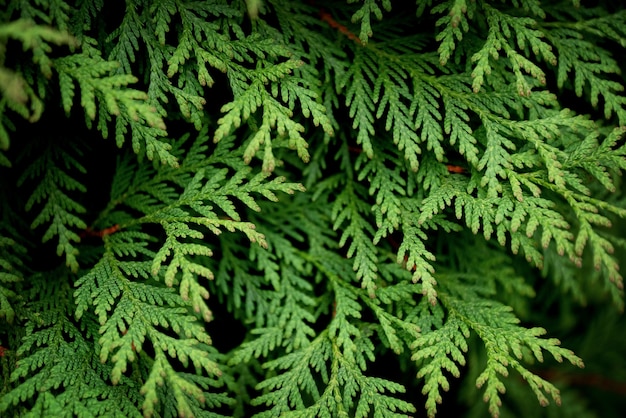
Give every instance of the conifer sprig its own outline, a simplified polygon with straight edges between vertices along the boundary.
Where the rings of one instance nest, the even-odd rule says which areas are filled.
[[[618,360],[609,356],[626,345],[609,309],[623,307],[624,204],[621,174],[626,168],[624,79],[620,53],[626,45],[626,14],[604,0],[591,8],[580,2],[425,0],[411,4],[376,0],[328,2],[193,0],[55,1],[9,0],[0,12],[0,369],[0,416],[259,416],[407,416],[425,406],[429,418],[470,399],[475,416],[558,415],[558,410],[537,411],[543,404],[564,402],[563,415],[604,405],[568,384],[570,368],[598,362],[589,348],[603,335],[608,374],[619,380]],[[561,347],[556,335],[577,335],[594,318],[597,331],[563,343],[577,352]],[[99,142],[114,135],[116,144]]]
[[[13,302],[18,295],[12,288],[14,284],[23,281],[23,272],[24,266],[21,256],[27,251],[24,247],[16,243],[13,239],[0,235],[0,318],[3,318],[8,324],[12,324],[15,317],[15,310],[13,306]]]
[[[15,354],[20,360],[11,374],[11,381],[15,383],[15,388],[11,391],[3,394],[0,404],[0,410],[5,411],[10,407],[26,400],[31,400],[33,410],[41,413],[62,416],[68,414],[82,414],[88,412],[97,416],[115,415],[142,416],[136,405],[139,398],[138,390],[127,378],[123,378],[119,386],[110,386],[109,381],[111,370],[109,365],[99,363],[93,342],[93,338],[98,336],[98,327],[93,317],[89,316],[84,319],[80,329],[72,320],[73,312],[68,312],[67,296],[71,296],[71,288],[66,274],[65,280],[51,283],[48,279],[50,275],[40,274],[30,277],[31,283],[39,285],[28,296],[40,296],[39,300],[34,299],[27,306],[28,317],[27,332]]]
[[[66,44],[74,45],[76,41],[71,35],[64,30],[60,30],[35,24],[31,19],[25,18],[9,22],[3,19],[0,23],[0,91],[1,95],[0,104],[0,165],[11,166],[10,162],[4,154],[10,144],[9,131],[14,130],[14,125],[4,112],[10,109],[31,122],[35,122],[40,118],[44,108],[40,88],[38,92],[32,82],[32,76],[26,79],[21,72],[5,67],[7,44],[10,38],[21,42],[24,50],[32,50],[32,63],[36,65],[40,74],[47,78],[51,78],[53,62],[49,55],[52,51],[51,44],[61,45]]]
[[[62,148],[62,145],[54,142],[46,145],[46,151],[27,168],[19,180],[18,185],[43,179],[34,189],[27,202],[25,208],[28,211],[37,207],[38,212],[31,225],[32,230],[43,225],[48,227],[40,240],[45,243],[56,236],[59,240],[55,250],[58,256],[65,255],[66,265],[75,273],[79,266],[77,256],[79,252],[76,245],[81,240],[78,231],[87,227],[81,216],[87,210],[71,196],[76,191],[84,193],[86,189],[84,185],[73,178],[72,171],[85,174],[86,170],[78,160],[81,154],[77,148],[71,153]]]

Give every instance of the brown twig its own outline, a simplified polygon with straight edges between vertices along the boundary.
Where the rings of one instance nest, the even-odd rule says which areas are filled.
[[[448,164],[446,167],[449,173],[458,174],[463,174],[467,173],[467,171],[464,167],[453,165]]]
[[[325,22],[331,27],[337,29],[341,33],[351,40],[360,45],[362,45],[362,43],[358,36],[353,33],[344,25],[336,21],[331,14],[320,8],[319,13],[320,19]]]
[[[110,235],[118,231],[121,227],[117,224],[113,225],[113,226],[97,231],[89,227],[87,228],[79,234],[80,238],[91,237],[97,237],[101,238],[105,236]]]

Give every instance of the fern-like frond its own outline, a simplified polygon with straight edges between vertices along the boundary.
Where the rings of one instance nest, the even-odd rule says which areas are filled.
[[[28,18],[24,18],[12,22],[0,23],[0,92],[2,96],[0,103],[0,165],[11,166],[10,160],[2,153],[10,148],[9,130],[14,130],[14,125],[7,116],[5,112],[11,110],[31,122],[39,120],[44,109],[44,104],[41,98],[43,91],[36,91],[32,78],[4,66],[7,44],[10,38],[21,42],[24,50],[32,50],[32,63],[39,66],[39,71],[47,78],[51,77],[53,64],[51,56],[53,44],[60,45],[66,44],[75,45],[75,39],[66,31],[38,25]]]
[[[423,364],[418,376],[427,378],[423,391],[427,396],[426,408],[430,417],[435,416],[437,403],[441,403],[440,388],[446,390],[450,384],[443,373],[444,369],[457,378],[460,372],[458,366],[466,363],[467,341],[472,331],[476,333],[485,346],[487,357],[486,367],[475,382],[479,388],[486,384],[484,400],[489,403],[489,412],[497,417],[501,401],[500,395],[506,390],[499,376],[508,377],[509,369],[517,371],[529,385],[542,405],[548,404],[550,396],[556,403],[560,402],[559,393],[555,386],[534,374],[522,365],[522,361],[531,357],[538,361],[543,361],[543,352],[548,352],[559,362],[565,359],[579,367],[583,367],[582,361],[569,350],[561,348],[558,340],[540,338],[546,331],[539,328],[526,329],[518,325],[519,320],[512,314],[510,308],[492,301],[464,300],[447,296],[440,296],[449,316],[442,327],[432,332],[426,333],[415,341],[413,360]]]
[[[349,69],[338,81],[340,89],[346,88],[345,96],[345,100],[350,112],[350,117],[353,121],[352,128],[357,130],[356,141],[363,147],[363,151],[370,159],[373,155],[373,150],[371,138],[375,133],[374,125],[376,108],[373,88],[375,69],[377,65],[375,57],[363,52],[359,51]]]
[[[376,416],[400,416],[401,412],[415,412],[413,405],[388,395],[405,391],[404,387],[392,381],[367,376],[363,373],[367,360],[373,360],[373,346],[367,328],[359,328],[350,323],[361,318],[360,308],[357,302],[357,294],[347,284],[350,280],[340,276],[344,274],[352,275],[345,262],[337,264],[338,260],[333,256],[322,258],[310,258],[321,273],[332,279],[335,300],[332,320],[327,329],[318,334],[316,338],[301,349],[266,363],[267,368],[286,371],[265,381],[257,386],[267,392],[254,400],[255,404],[271,407],[257,416],[261,417],[282,414],[289,416],[350,416],[365,417],[372,413]],[[325,384],[324,390],[320,391],[316,382],[320,378]]]
[[[352,239],[346,255],[350,258],[354,257],[353,268],[357,272],[356,277],[361,283],[362,287],[367,289],[370,295],[375,295],[378,262],[377,249],[373,241],[375,230],[363,214],[369,212],[369,209],[357,195],[364,193],[358,184],[348,180],[345,185],[343,191],[337,196],[334,204],[332,217],[334,221],[333,230],[343,229],[339,243],[342,247],[350,239]],[[343,226],[346,221],[347,225]]]
[[[52,271],[44,275],[32,276],[31,281],[39,286],[34,293],[40,295],[41,299],[28,305],[29,317],[26,334],[17,352],[20,359],[18,366],[11,374],[11,379],[15,386],[10,392],[3,394],[0,404],[0,411],[5,411],[15,405],[28,399],[32,402],[32,410],[46,416],[66,416],[90,414],[94,416],[120,416],[141,417],[138,388],[126,377],[122,378],[117,386],[109,385],[110,365],[100,363],[93,341],[98,335],[98,327],[92,315],[88,315],[83,318],[79,328],[73,320],[73,313],[67,310],[68,306],[66,302],[71,293],[67,276],[59,275],[59,271]],[[17,411],[27,412],[20,407]]]
[[[359,38],[362,43],[366,44],[371,36],[372,38],[373,32],[371,22],[372,15],[374,15],[378,21],[383,18],[383,11],[379,5],[379,0],[362,0],[362,4],[356,12],[351,17],[351,21],[354,23],[360,22],[361,28],[360,26]],[[385,11],[391,11],[391,1],[387,0],[381,0],[382,6]]]
[[[271,201],[277,201],[276,191],[290,194],[303,190],[300,184],[287,183],[280,177],[268,180],[268,175],[261,173],[249,179],[249,168],[240,165],[240,170],[228,179],[229,170],[225,168],[218,169],[211,166],[212,159],[200,158],[206,149],[201,143],[207,138],[201,134],[181,163],[179,168],[162,167],[158,170],[138,168],[133,174],[130,166],[122,165],[113,184],[115,188],[110,208],[112,220],[123,219],[121,212],[113,212],[114,208],[126,206],[145,215],[141,218],[128,224],[157,224],[164,229],[166,240],[153,257],[150,270],[154,276],[162,273],[167,286],[177,286],[183,299],[191,302],[192,307],[208,321],[212,317],[205,301],[209,295],[204,286],[199,283],[201,279],[212,280],[215,274],[201,260],[212,256],[213,251],[206,241],[206,233],[219,235],[225,230],[230,232],[241,231],[253,242],[263,246],[267,245],[263,234],[257,232],[254,224],[243,220],[235,205],[236,200],[256,211],[261,210],[253,195],[260,195]],[[229,143],[225,141],[218,148],[228,147]],[[212,156],[218,162],[220,152]]]
[[[17,243],[12,239],[5,236],[0,236],[0,318],[3,318],[8,324],[12,324],[15,317],[15,310],[12,305],[13,300],[17,297],[15,283],[23,281],[23,271],[24,266],[21,257],[27,252],[25,248]]]
[[[111,381],[115,384],[123,380],[128,368],[139,361],[147,350],[154,353],[147,377],[140,392],[145,396],[142,408],[145,415],[153,416],[157,399],[156,386],[165,383],[175,396],[178,413],[187,415],[191,409],[187,396],[200,402],[204,399],[203,391],[194,382],[177,372],[171,362],[175,359],[185,366],[193,366],[198,372],[218,377],[221,373],[218,365],[208,357],[203,345],[211,342],[203,327],[191,310],[191,304],[175,293],[172,289],[161,286],[150,280],[152,276],[150,259],[156,255],[145,246],[150,237],[142,233],[130,231],[122,231],[105,237],[105,251],[100,261],[76,282],[76,315],[79,319],[93,308],[99,323],[100,362],[112,364]]]
[[[577,96],[588,96],[593,107],[598,107],[602,98],[604,105],[604,115],[608,120],[614,113],[621,126],[626,123],[626,101],[623,94],[623,85],[611,79],[611,75],[620,72],[619,65],[609,52],[601,48],[597,48],[591,41],[585,39],[583,34],[579,31],[568,27],[557,27],[546,30],[546,37],[555,48],[558,58],[558,64],[556,70],[558,87],[562,88],[566,85],[574,90]]]
[[[18,184],[35,181],[37,185],[26,203],[26,211],[37,208],[37,214],[31,225],[33,229],[43,225],[47,228],[41,239],[44,243],[58,236],[56,251],[58,256],[64,255],[67,266],[73,271],[78,271],[78,250],[76,245],[80,240],[78,231],[87,227],[81,216],[85,211],[84,207],[76,201],[73,195],[76,191],[83,193],[87,190],[82,183],[74,179],[75,172],[85,174],[86,170],[77,159],[83,154],[76,148],[71,152],[63,148],[69,144],[60,144],[53,142],[45,145],[45,150],[24,172]]]
[[[255,70],[245,70],[241,68],[237,71],[228,72],[235,99],[221,108],[224,115],[218,122],[219,126],[215,133],[214,139],[216,143],[247,120],[261,108],[263,112],[260,126],[256,127],[249,139],[244,152],[244,160],[249,163],[263,145],[263,168],[265,172],[272,172],[276,165],[272,147],[273,140],[271,132],[275,129],[279,139],[285,139],[288,147],[297,151],[299,157],[305,162],[309,161],[308,145],[302,134],[305,126],[291,119],[295,108],[296,100],[300,102],[303,114],[307,117],[311,117],[315,125],[321,125],[328,134],[332,134],[332,127],[326,115],[324,106],[317,102],[317,94],[307,86],[308,80],[288,78],[286,76],[302,65],[302,61],[292,59],[281,63],[265,66],[258,65]],[[268,93],[266,85],[271,88]]]
[[[472,61],[476,63],[472,75],[474,79],[472,87],[474,91],[478,92],[486,80],[485,76],[491,73],[490,58],[500,57],[500,50],[504,51],[514,74],[517,90],[520,95],[529,95],[532,87],[525,78],[524,73],[528,74],[542,85],[546,83],[545,73],[541,68],[526,57],[530,51],[547,62],[553,65],[557,64],[557,59],[552,50],[551,46],[543,40],[544,34],[539,30],[535,29],[536,21],[531,18],[510,16],[487,4],[483,4],[483,9],[489,29],[487,39],[482,49],[472,56]],[[509,38],[514,38],[517,45],[511,45]]]
[[[439,56],[439,60],[443,66],[447,63],[456,47],[456,43],[462,40],[464,33],[469,30],[469,25],[468,20],[473,18],[477,10],[477,4],[474,2],[468,2],[464,0],[450,0],[433,7],[431,13],[437,13],[446,12],[444,16],[438,19],[436,23],[437,26],[443,26],[435,39],[440,42],[438,50]]]
[[[53,59],[49,56],[52,50],[50,44],[62,45],[63,44],[75,44],[75,40],[64,29],[58,30],[53,28],[35,24],[31,19],[21,19],[13,22],[0,25],[0,40],[4,43],[7,38],[12,38],[21,42],[25,49],[32,49],[33,53],[33,62],[38,65],[41,72],[47,77],[52,77]]]
[[[90,56],[83,54],[75,54],[55,60],[55,67],[59,74],[63,107],[67,114],[72,108],[76,82],[80,88],[81,105],[85,111],[86,120],[88,127],[98,117],[98,128],[105,138],[108,134],[109,124],[113,115],[115,119],[115,134],[118,147],[125,143],[125,135],[130,127],[132,146],[136,153],[145,153],[149,159],[158,158],[162,163],[175,166],[179,163],[170,152],[171,146],[161,139],[166,133],[164,120],[146,101],[148,97],[146,93],[126,87],[138,81],[134,76],[126,74],[112,74],[119,67],[118,63],[105,60],[98,56]]]
[[[211,416],[396,417],[416,414],[417,403],[425,403],[428,417],[470,405],[469,416],[554,415],[540,405],[578,398],[562,414],[584,417],[609,397],[582,404],[587,395],[566,386],[578,382],[582,361],[543,330],[574,336],[591,326],[590,337],[566,341],[590,365],[600,359],[619,380],[619,322],[599,314],[623,303],[624,207],[622,172],[626,170],[625,105],[619,56],[626,44],[626,13],[605,0],[590,8],[581,2],[430,0],[403,3],[386,0],[311,1],[261,0],[66,1],[0,0],[0,57],[0,416],[197,417]],[[116,144],[91,144],[87,153],[79,140],[115,137]],[[65,261],[61,263],[40,240],[51,240]],[[590,304],[598,315],[587,320],[579,304]],[[563,377],[558,391],[550,376]],[[556,361],[542,365],[546,352]],[[531,391],[540,402],[526,402]]]

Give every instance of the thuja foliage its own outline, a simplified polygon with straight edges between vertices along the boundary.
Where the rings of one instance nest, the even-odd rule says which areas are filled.
[[[217,416],[354,417],[434,416],[452,412],[474,416],[607,416],[626,376],[619,353],[626,347],[622,330],[623,286],[619,260],[624,254],[626,208],[620,174],[626,169],[624,68],[626,12],[610,1],[466,0],[399,2],[371,0],[326,1],[248,0],[0,0],[0,357],[2,368],[0,415],[55,417],[188,417]]]

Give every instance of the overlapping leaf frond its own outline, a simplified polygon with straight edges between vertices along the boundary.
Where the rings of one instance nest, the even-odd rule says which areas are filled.
[[[105,251],[100,261],[76,282],[76,316],[80,319],[85,313],[93,310],[99,325],[99,358],[102,363],[110,362],[112,366],[110,377],[113,384],[118,384],[130,367],[140,367],[148,358],[147,377],[140,388],[144,399],[141,406],[144,414],[150,416],[154,414],[160,398],[159,387],[165,385],[175,396],[175,408],[181,415],[193,416],[209,394],[204,393],[200,384],[201,378],[196,382],[178,371],[173,363],[174,358],[185,367],[191,367],[206,380],[216,380],[221,374],[218,364],[209,356],[204,346],[212,341],[191,310],[190,303],[171,289],[149,281],[152,277],[149,260],[154,257],[154,253],[146,248],[151,237],[139,232],[122,231],[105,238]],[[143,356],[143,362],[136,365]]]
[[[32,162],[24,172],[18,183],[20,185],[34,181],[38,183],[26,203],[26,211],[37,208],[37,214],[31,224],[31,228],[47,227],[41,238],[42,243],[58,237],[56,251],[58,256],[64,255],[68,267],[75,272],[79,267],[77,258],[78,254],[77,244],[80,240],[79,231],[87,226],[82,217],[86,210],[77,200],[73,194],[80,192],[84,193],[86,189],[82,183],[73,177],[78,173],[85,174],[86,170],[79,161],[81,154],[77,149],[71,152],[59,144],[53,142],[46,145],[46,149],[39,158]],[[27,156],[33,150],[27,150]]]
[[[406,391],[404,387],[390,380],[369,376],[365,372],[368,361],[374,360],[374,346],[371,338],[376,327],[372,325],[354,326],[353,321],[359,322],[362,316],[360,298],[369,298],[365,290],[352,287],[349,283],[353,274],[345,260],[336,260],[330,252],[316,257],[307,257],[308,263],[320,274],[331,278],[334,297],[331,320],[327,328],[313,339],[307,338],[292,351],[292,344],[269,339],[270,330],[243,345],[234,355],[233,363],[252,355],[267,357],[273,350],[284,354],[264,365],[269,369],[280,373],[260,383],[257,387],[267,392],[255,399],[254,403],[268,406],[267,410],[257,416],[274,416],[279,413],[288,416],[369,416],[370,412],[377,416],[399,416],[403,413],[415,411],[414,406],[392,395]],[[379,314],[383,328],[394,347],[398,347],[396,334],[397,330],[408,335],[416,335],[416,327],[385,314],[383,309],[372,302],[373,309]],[[387,299],[394,298],[393,292],[386,292]],[[334,270],[342,264],[341,271]]]
[[[23,281],[23,272],[24,266],[21,258],[26,251],[24,247],[15,242],[15,240],[5,236],[0,236],[0,318],[3,318],[8,324],[12,324],[15,317],[15,310],[12,305],[18,294],[12,288],[14,284]]]
[[[549,352],[559,363],[565,359],[579,367],[583,366],[582,360],[567,349],[561,348],[559,340],[539,338],[547,331],[540,328],[525,328],[518,325],[519,321],[511,312],[511,308],[486,300],[467,301],[446,297],[441,298],[449,316],[442,327],[434,331],[425,333],[416,340],[413,346],[415,350],[412,359],[421,364],[418,377],[425,377],[423,392],[427,396],[426,407],[429,416],[435,416],[438,404],[442,401],[441,390],[447,391],[451,387],[446,373],[458,378],[460,374],[460,367],[466,365],[467,342],[472,332],[476,333],[485,347],[487,355],[487,363],[485,368],[476,380],[476,385],[485,390],[484,400],[489,403],[489,412],[497,417],[501,404],[501,395],[506,390],[500,378],[508,376],[510,370],[515,370],[526,380],[542,405],[547,405],[551,399],[560,404],[559,391],[554,385],[534,374],[520,362],[531,355],[538,361],[543,361],[543,352]]]
[[[72,290],[66,276],[63,283],[47,281],[52,271],[29,279],[38,286],[31,296],[39,296],[39,300],[29,304],[27,308],[28,312],[27,333],[16,353],[21,359],[10,378],[16,385],[14,389],[3,395],[0,405],[0,410],[5,411],[12,406],[28,400],[32,403],[31,410],[46,415],[71,416],[89,413],[95,416],[143,416],[136,405],[140,397],[138,388],[126,378],[122,378],[118,386],[111,386],[108,382],[111,371],[110,365],[100,363],[93,340],[98,337],[98,326],[94,317],[90,315],[84,318],[80,327],[73,320],[73,312],[67,310],[69,306],[66,302],[68,292]]]
[[[38,69],[43,76],[50,77],[52,73],[51,44],[74,44],[74,39],[67,32],[37,25],[31,20],[25,18],[6,23],[4,18],[0,24],[0,91],[2,95],[0,101],[0,165],[11,166],[11,161],[3,154],[9,149],[10,143],[9,131],[15,130],[14,124],[6,113],[9,110],[18,114],[31,122],[35,122],[40,118],[43,111],[43,102],[41,97],[41,90],[37,91],[35,87],[25,79],[24,75],[18,71],[4,66],[6,57],[7,44],[10,39],[14,39],[22,43],[24,49],[32,50],[32,62],[37,65]]]
[[[623,306],[623,281],[620,266],[626,243],[621,236],[625,214],[621,176],[626,167],[624,82],[619,52],[626,46],[626,14],[604,4],[592,9],[576,2],[427,0],[403,4],[382,0],[297,2],[282,0],[228,2],[224,0],[12,1],[0,13],[0,347],[4,382],[0,392],[1,416],[315,416],[398,417],[417,413],[421,401],[432,418],[457,380],[484,399],[485,409],[494,417],[505,414],[508,390],[516,400],[523,381],[541,406],[572,398],[572,390],[557,388],[543,368],[544,356],[582,368],[582,360],[547,334],[564,330],[534,310],[567,310],[574,302]],[[55,133],[42,114],[65,127]],[[99,141],[114,135],[111,148]]]

